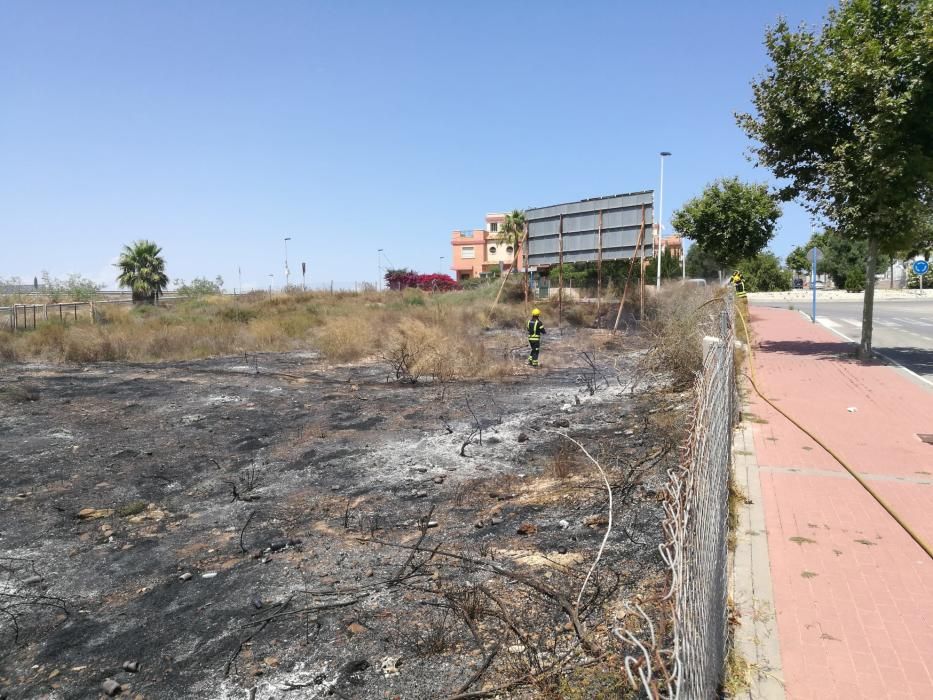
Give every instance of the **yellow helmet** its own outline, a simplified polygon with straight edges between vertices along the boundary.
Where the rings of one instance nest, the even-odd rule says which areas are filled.
[[[540,316],[540,312],[541,313],[539,309],[536,308],[532,310],[532,316]]]

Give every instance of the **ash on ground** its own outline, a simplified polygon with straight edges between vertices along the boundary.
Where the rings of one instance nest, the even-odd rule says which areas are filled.
[[[517,345],[514,375],[494,381],[400,383],[382,361],[334,367],[307,353],[265,354],[153,365],[105,364],[81,367],[7,365],[0,381],[0,449],[3,453],[0,515],[0,698],[86,698],[113,694],[145,698],[442,698],[496,691],[503,698],[534,697],[574,685],[578,673],[604,688],[621,683],[625,647],[613,630],[639,628],[629,613],[636,603],[663,627],[665,569],[659,555],[665,471],[676,462],[686,396],[657,391],[660,380],[643,372],[637,340],[610,341],[597,331],[578,331],[547,341],[539,369],[526,368]],[[608,493],[597,468],[565,435],[579,442],[604,467],[613,490],[613,525],[602,558],[580,595],[609,523]]]

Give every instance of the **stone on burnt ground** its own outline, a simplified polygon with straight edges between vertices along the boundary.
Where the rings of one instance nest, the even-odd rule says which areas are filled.
[[[534,534],[539,530],[535,524],[526,522],[520,525],[517,530],[517,534],[524,535],[529,535]]]
[[[102,689],[105,694],[112,697],[118,694],[122,691],[122,687],[119,683],[112,679],[108,679],[104,680],[101,686]]]
[[[522,443],[528,441],[529,438],[527,434],[523,432],[520,432],[517,437],[517,442]]]
[[[558,419],[553,421],[552,425],[555,427],[564,428],[570,428],[570,421],[567,419]]]
[[[179,580],[183,581],[187,581],[191,579],[193,575],[189,572],[185,572],[187,573],[184,573],[179,576]]]
[[[139,668],[139,661],[125,661],[121,667],[126,671],[132,673],[138,672]]]

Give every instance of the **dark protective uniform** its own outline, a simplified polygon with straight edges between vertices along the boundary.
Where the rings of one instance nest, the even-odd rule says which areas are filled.
[[[730,279],[730,283],[734,285],[737,298],[744,298],[748,295],[746,295],[744,279],[740,272],[735,271]]]
[[[541,334],[547,333],[545,329],[538,317],[533,317],[527,324],[528,337],[530,348],[530,354],[528,358],[529,365],[537,367],[539,363],[538,359],[539,355]]]

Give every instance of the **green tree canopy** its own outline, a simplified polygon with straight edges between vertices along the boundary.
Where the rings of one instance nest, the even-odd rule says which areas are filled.
[[[161,248],[154,242],[146,240],[135,241],[131,246],[125,246],[116,265],[120,272],[116,280],[121,287],[131,288],[133,301],[152,303],[161,296],[169,281],[165,271],[165,262],[161,254]]]
[[[682,235],[696,242],[723,266],[731,267],[743,259],[752,258],[765,247],[773,237],[776,222],[781,214],[780,207],[764,185],[743,183],[737,178],[725,178],[716,181],[706,187],[701,195],[689,201],[672,216],[672,225]]]
[[[680,279],[682,276],[682,271],[680,259],[674,257],[671,253],[669,249],[665,249],[660,258],[661,264],[661,277],[664,279]],[[651,258],[645,270],[646,279],[656,279],[657,275],[657,258]]]
[[[870,358],[874,281],[878,251],[894,252],[914,246],[923,222],[929,220],[933,191],[933,39],[933,0],[848,0],[830,11],[820,31],[802,27],[794,31],[783,19],[766,33],[765,45],[771,62],[764,75],[752,85],[756,114],[737,114],[738,123],[757,144],[753,149],[759,163],[772,169],[785,183],[780,192],[783,200],[800,197],[810,209],[834,223],[843,236],[867,240],[866,290],[859,356]]]
[[[792,276],[790,270],[782,269],[778,257],[769,251],[759,253],[753,257],[742,261],[738,264],[738,268],[745,279],[746,291],[751,292],[784,291],[792,288]]]
[[[791,252],[786,259],[787,268],[797,273],[801,273],[811,269],[811,265],[806,256],[807,252],[809,248],[805,246],[797,246]]]
[[[224,281],[222,277],[218,275],[213,281],[206,278],[195,277],[190,283],[186,283],[183,279],[177,279],[174,284],[178,295],[192,297],[222,294]]]
[[[713,279],[718,277],[720,272],[725,266],[720,263],[712,254],[705,250],[701,244],[696,243],[691,245],[687,253],[686,262],[686,271],[689,278]]]

